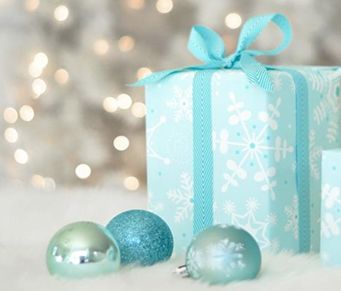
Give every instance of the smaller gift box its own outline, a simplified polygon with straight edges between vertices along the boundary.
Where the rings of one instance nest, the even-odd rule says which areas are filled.
[[[322,158],[322,192],[321,215],[321,260],[327,265],[336,265],[341,266],[341,148],[331,150],[323,151]]]

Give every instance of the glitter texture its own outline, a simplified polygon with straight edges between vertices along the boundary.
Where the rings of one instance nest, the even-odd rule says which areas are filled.
[[[122,213],[112,219],[107,226],[107,227],[114,237],[119,246],[121,254],[121,264],[129,264],[131,263],[143,265],[151,265],[155,263],[169,259],[172,254],[173,248],[173,237],[170,229],[166,223],[158,216],[150,212],[143,210],[131,210]]]

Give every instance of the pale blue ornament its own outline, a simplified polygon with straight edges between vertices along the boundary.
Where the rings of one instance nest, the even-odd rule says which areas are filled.
[[[117,271],[120,265],[120,252],[116,242],[108,230],[98,224],[90,222],[77,222],[65,226],[56,233],[52,238],[49,243],[46,256],[48,269],[50,274],[66,278],[74,279],[92,277]]]
[[[158,262],[167,260],[171,257],[173,250],[173,236],[170,229],[165,221],[158,216],[148,211],[142,210],[132,210],[121,213],[112,219],[107,226],[107,228],[115,238],[120,249],[121,255],[121,264],[128,264],[151,265]]]
[[[260,271],[261,263],[261,254],[259,246],[253,237],[243,229],[232,226],[222,224],[213,226],[199,233],[192,241],[186,253],[186,270],[189,276],[195,279],[205,281],[211,284],[224,284],[233,281],[246,280],[255,278]]]

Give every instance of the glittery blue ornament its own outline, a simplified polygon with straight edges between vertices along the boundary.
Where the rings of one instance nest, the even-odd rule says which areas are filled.
[[[199,233],[192,241],[187,251],[186,258],[186,270],[189,276],[195,279],[205,281],[211,284],[224,284],[233,281],[245,280],[255,278],[259,272],[261,264],[261,253],[258,245],[254,238],[249,233],[242,229],[227,225],[216,225]]]
[[[132,210],[121,213],[112,219],[107,226],[107,228],[112,234],[119,246],[121,255],[121,264],[128,264],[132,263],[142,265],[151,265],[155,263],[169,259],[172,254],[173,248],[173,237],[170,229],[166,223],[158,216],[148,211],[142,210]]]
[[[120,253],[116,243],[109,231],[102,226],[91,222],[77,222],[65,226],[56,233],[52,238],[49,243],[46,256],[48,270],[50,274],[71,279],[84,278],[92,277],[108,273],[118,271],[120,264]]]

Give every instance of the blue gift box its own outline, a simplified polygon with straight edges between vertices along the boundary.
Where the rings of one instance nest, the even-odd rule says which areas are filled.
[[[228,57],[223,57],[222,41],[214,32],[204,27],[193,27],[189,47],[196,56],[204,61],[204,65],[156,73],[137,84],[146,86],[147,122],[147,169],[149,200],[149,208],[163,218],[169,225],[175,237],[175,251],[180,252],[185,251],[194,234],[216,223],[230,223],[246,229],[255,237],[261,248],[299,252],[319,249],[320,187],[320,161],[322,149],[334,148],[341,145],[338,133],[340,129],[340,69],[333,67],[269,67],[258,63],[254,57],[261,54],[275,54],[286,47],[291,37],[290,27],[284,15],[273,14],[253,18],[244,24],[236,52]],[[267,51],[252,51],[246,49],[271,20],[284,32],[284,40],[277,50]]]
[[[324,151],[322,155],[322,186],[321,221],[321,260],[327,265],[341,266],[341,149],[334,149],[332,150]]]

